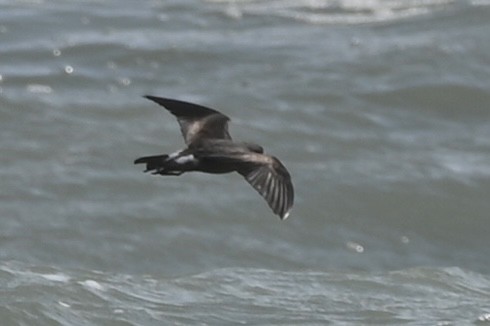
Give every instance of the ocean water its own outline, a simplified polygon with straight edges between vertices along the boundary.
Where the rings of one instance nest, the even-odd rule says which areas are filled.
[[[490,325],[490,1],[408,0],[315,0],[168,0],[116,1],[0,0],[0,325]],[[265,202],[239,175],[186,174],[179,177],[158,177],[145,174],[132,161],[139,156],[171,152],[184,146],[175,118],[163,109],[141,97],[146,94],[182,99],[216,108],[231,117],[230,131],[234,139],[256,142],[282,161],[291,173],[296,193],[295,205],[289,219],[280,222]]]

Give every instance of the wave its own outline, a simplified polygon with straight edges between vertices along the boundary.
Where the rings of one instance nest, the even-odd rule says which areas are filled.
[[[313,24],[357,24],[387,22],[396,21],[412,17],[416,17],[443,11],[453,10],[465,5],[476,6],[489,6],[490,2],[486,1],[471,1],[466,4],[452,0],[409,0],[405,1],[391,0],[371,0],[367,1],[351,0],[281,0],[271,1],[249,0],[208,0],[208,2],[215,3],[226,6],[224,10],[225,14],[231,17],[239,19],[247,15],[266,15],[274,17],[285,18]]]
[[[66,325],[121,323],[128,325],[168,324],[181,325],[198,323],[203,324],[222,324],[237,323],[270,324],[278,323],[321,324],[330,322],[359,324],[373,323],[422,322],[436,324],[444,321],[477,322],[488,322],[490,318],[487,302],[490,289],[490,277],[459,268],[414,268],[405,270],[379,273],[362,273],[339,271],[283,271],[249,268],[228,268],[173,278],[145,275],[130,275],[96,271],[70,270],[48,266],[30,266],[16,262],[9,262],[0,264],[0,279],[3,295],[0,317],[5,321],[16,321],[20,326],[36,320],[37,325],[55,323]],[[466,303],[455,308],[454,299]]]

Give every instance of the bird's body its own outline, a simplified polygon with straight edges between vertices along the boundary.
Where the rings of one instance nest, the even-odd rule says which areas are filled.
[[[181,128],[187,147],[174,153],[142,157],[135,160],[135,164],[146,163],[146,172],[158,175],[180,175],[186,172],[196,171],[215,174],[238,172],[264,197],[273,211],[283,219],[287,218],[294,201],[294,192],[289,173],[282,163],[275,157],[264,154],[263,148],[257,144],[241,142],[234,142],[228,132],[227,124],[230,119],[216,110],[186,102],[150,96],[145,97],[161,105],[176,116]]]

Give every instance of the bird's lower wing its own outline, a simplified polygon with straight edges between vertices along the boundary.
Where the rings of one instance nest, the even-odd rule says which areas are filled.
[[[239,171],[238,171],[247,181],[267,202],[269,206],[281,219],[285,219],[288,217],[294,201],[294,189],[289,174],[281,164],[280,169],[272,164],[251,164]]]
[[[294,190],[290,175],[286,168],[277,158],[263,154],[246,152],[248,153],[239,152],[233,154],[227,153],[227,155],[212,153],[206,153],[204,156],[208,159],[218,160],[220,164],[227,163],[236,167],[236,171],[243,176],[246,180],[267,202],[269,206],[282,220],[288,217],[294,202]]]

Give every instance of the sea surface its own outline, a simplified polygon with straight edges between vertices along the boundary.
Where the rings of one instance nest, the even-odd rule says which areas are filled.
[[[0,325],[490,325],[490,1],[484,0],[234,0],[0,0]],[[148,175],[132,162],[139,156],[172,152],[184,146],[176,119],[161,107],[141,97],[146,94],[176,98],[216,108],[232,118],[230,131],[234,139],[259,143],[289,169],[296,190],[295,205],[288,220],[281,221],[241,176],[191,173],[174,178]]]

